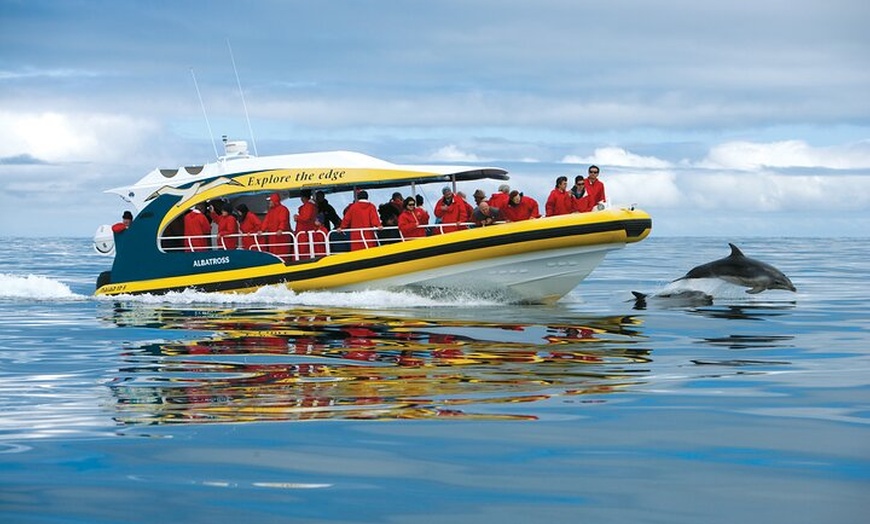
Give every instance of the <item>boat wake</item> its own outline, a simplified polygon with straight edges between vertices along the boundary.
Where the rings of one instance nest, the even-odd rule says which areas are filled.
[[[45,300],[86,300],[90,298],[73,292],[66,284],[48,277],[29,274],[24,276],[0,273],[0,299],[22,299]]]
[[[203,292],[190,289],[158,295],[145,294],[106,296],[95,297],[99,300],[115,302],[122,301],[151,304],[194,304],[281,305],[375,309],[387,308],[392,309],[434,307],[476,306],[497,305],[498,301],[478,299],[472,296],[459,295],[432,297],[407,291],[370,290],[351,292],[334,292],[326,291],[297,293],[282,286],[266,286],[252,293],[223,293]]]
[[[96,300],[102,302],[124,302],[150,304],[178,304],[281,305],[370,309],[386,309],[494,306],[505,304],[496,297],[482,297],[469,293],[428,293],[422,290],[418,292],[407,290],[403,291],[369,290],[351,292],[317,291],[297,293],[282,286],[266,286],[252,293],[230,293],[204,292],[191,289],[155,295],[150,294],[132,295],[94,296],[75,293],[67,284],[49,277],[37,275],[16,275],[0,273],[0,299],[53,301],[79,301]]]

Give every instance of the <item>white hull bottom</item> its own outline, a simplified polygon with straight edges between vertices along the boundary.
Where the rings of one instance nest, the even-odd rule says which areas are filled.
[[[440,268],[404,274],[340,288],[347,291],[357,291],[369,289],[410,289],[428,295],[472,296],[479,298],[493,298],[518,303],[553,303],[571,291],[600,264],[608,252],[623,248],[624,244],[595,245],[537,252],[447,266]]]

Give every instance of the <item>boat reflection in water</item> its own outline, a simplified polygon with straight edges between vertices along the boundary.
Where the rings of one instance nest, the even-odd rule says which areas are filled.
[[[536,419],[548,401],[564,402],[562,397],[596,395],[592,402],[603,402],[600,396],[641,383],[648,370],[649,351],[635,347],[642,338],[635,317],[603,317],[562,324],[540,323],[515,324],[467,320],[431,320],[338,309],[186,309],[175,307],[115,304],[108,320],[120,326],[180,330],[176,342],[163,335],[159,340],[125,346],[119,376],[109,384],[116,402],[116,420],[122,424],[156,424],[328,419],[420,419],[442,417],[469,419]],[[535,408],[520,407],[524,403],[537,403]]]

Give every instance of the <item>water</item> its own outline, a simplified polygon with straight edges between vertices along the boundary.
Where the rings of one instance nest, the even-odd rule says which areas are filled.
[[[870,508],[870,365],[867,309],[870,239],[654,238],[611,254],[588,280],[556,306],[516,307],[466,297],[434,299],[399,293],[293,293],[271,289],[247,298],[188,293],[122,300],[90,298],[96,276],[110,262],[94,253],[85,239],[5,239],[0,273],[0,523],[205,522],[661,522],[864,522]],[[655,292],[693,266],[728,255],[727,241],[735,241],[748,256],[768,262],[789,275],[799,292],[770,291],[750,296],[734,286],[705,282],[714,304],[689,306],[651,300],[646,309],[635,309],[630,291]]]

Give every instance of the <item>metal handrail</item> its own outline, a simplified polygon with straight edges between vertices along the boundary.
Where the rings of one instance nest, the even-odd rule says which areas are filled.
[[[238,250],[242,249],[242,238],[253,239],[253,245],[249,250],[267,252],[266,248],[271,246],[291,248],[288,259],[298,261],[304,258],[312,259],[333,254],[335,250],[332,246],[351,246],[350,232],[372,232],[374,239],[368,239],[363,233],[362,240],[366,248],[381,246],[384,240],[404,241],[416,239],[418,237],[406,238],[396,226],[387,226],[380,228],[349,228],[341,230],[342,238],[338,237],[339,231],[334,229],[329,231],[316,230],[296,232],[274,232],[240,233],[219,237],[215,235],[178,236],[160,236],[161,251],[170,252],[188,252],[193,248],[192,241],[196,239],[207,240],[207,247],[197,249],[197,251],[220,251],[227,250],[224,238],[236,238]],[[417,226],[427,230],[427,235],[438,234],[445,234],[444,227],[478,228],[473,222],[462,222],[460,223],[442,223],[421,225]],[[268,242],[268,236],[289,235],[293,242],[272,244]],[[387,239],[377,234],[384,231],[398,231],[398,237]],[[182,245],[165,247],[164,243],[176,240]],[[307,247],[307,253],[303,255],[299,254],[301,245]],[[370,247],[369,242],[374,242]]]

